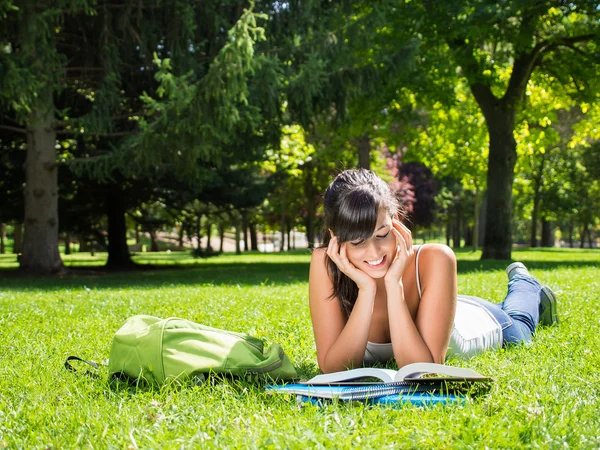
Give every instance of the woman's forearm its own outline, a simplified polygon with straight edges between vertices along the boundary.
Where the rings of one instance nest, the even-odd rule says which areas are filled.
[[[369,333],[375,298],[375,291],[364,289],[359,291],[358,296],[347,323],[335,342],[329,349],[320,368],[325,373],[340,371],[362,365]]]
[[[388,314],[391,339],[395,358],[398,366],[399,367],[416,362],[440,362],[435,361],[430,350],[423,339],[410,313],[404,297],[404,290],[401,283],[394,283],[390,285],[386,285]]]

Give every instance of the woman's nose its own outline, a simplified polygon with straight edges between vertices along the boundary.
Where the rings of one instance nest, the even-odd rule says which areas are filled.
[[[379,243],[374,239],[370,239],[372,240],[369,240],[367,249],[368,255],[377,258],[381,256],[380,253],[381,247]]]

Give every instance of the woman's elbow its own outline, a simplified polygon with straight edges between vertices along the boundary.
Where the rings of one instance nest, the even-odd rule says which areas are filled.
[[[444,350],[433,357],[433,362],[439,364],[444,364],[444,363],[446,359],[446,355],[447,351],[445,350]]]
[[[322,357],[317,357],[319,368],[322,373],[331,373],[338,372],[358,367],[363,363],[361,361],[357,363],[352,361],[347,361],[346,363],[338,361],[331,361],[331,358],[326,357],[330,355],[325,355]]]
[[[322,373],[331,373],[336,371],[331,366],[327,361],[326,354],[322,356],[318,355],[317,358],[319,368]]]

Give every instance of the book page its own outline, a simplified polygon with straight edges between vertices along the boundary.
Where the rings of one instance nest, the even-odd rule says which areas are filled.
[[[449,377],[454,377],[464,379],[479,379],[486,380],[488,378],[470,369],[456,367],[433,363],[420,362],[407,365],[401,368],[396,374],[393,381],[403,381],[408,378],[410,379],[419,378],[427,374],[432,374],[443,375]]]
[[[317,384],[340,383],[340,382],[356,380],[363,378],[376,378],[385,383],[393,382],[396,375],[396,371],[390,369],[370,368],[360,368],[326,374],[318,375],[309,380],[306,384]]]

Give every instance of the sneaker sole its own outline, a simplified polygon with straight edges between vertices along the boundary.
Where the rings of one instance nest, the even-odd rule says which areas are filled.
[[[555,324],[559,322],[558,316],[557,314],[556,297],[552,290],[548,286],[544,286],[541,288],[540,299],[540,309],[545,313],[542,315],[540,315],[540,324],[544,326],[550,326]]]

